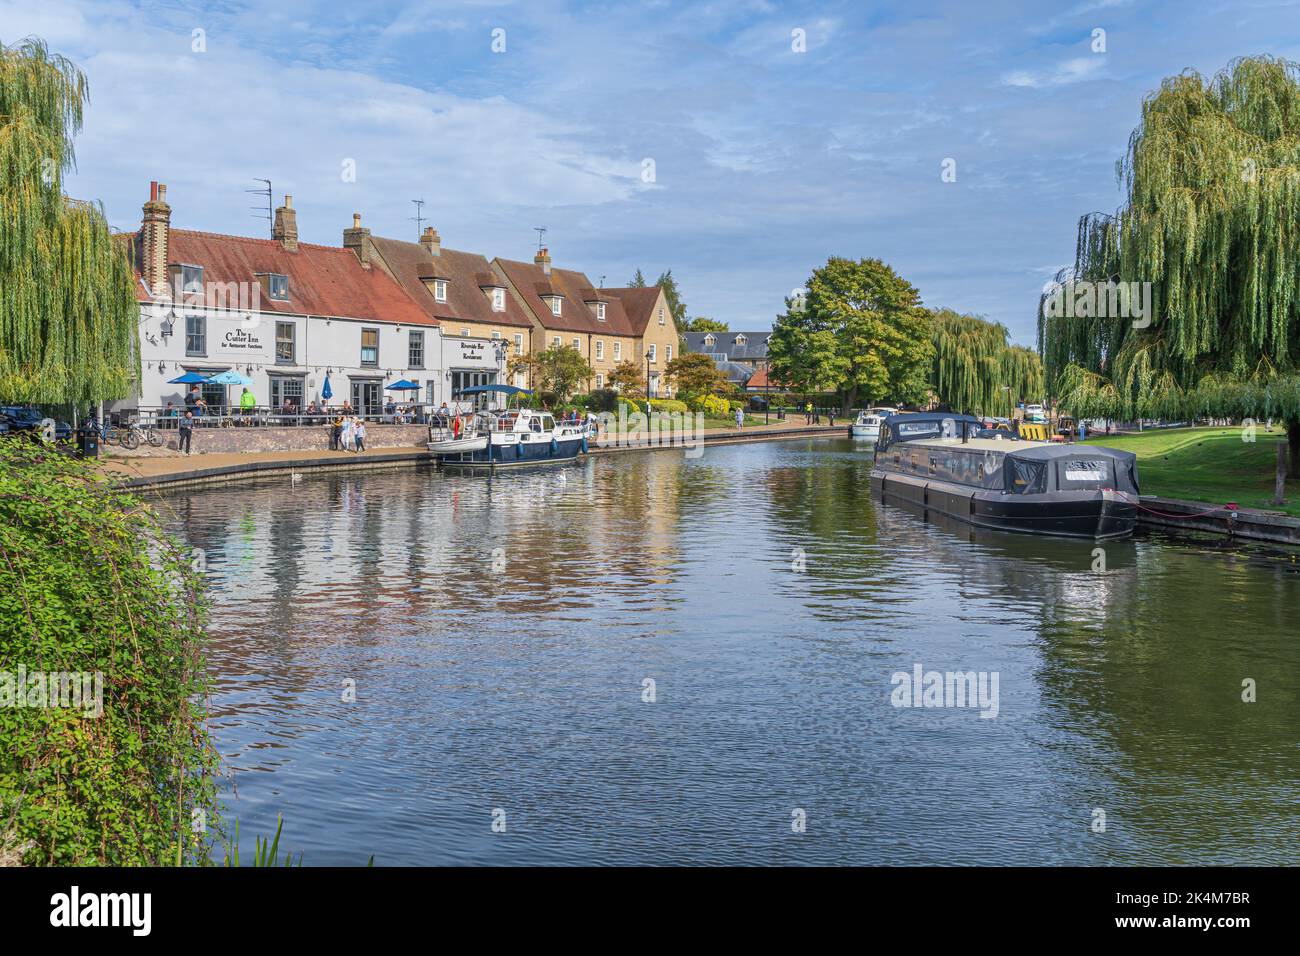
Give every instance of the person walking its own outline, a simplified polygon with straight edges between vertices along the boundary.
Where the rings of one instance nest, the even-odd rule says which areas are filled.
[[[353,418],[345,416],[342,421],[340,436],[340,450],[345,452],[352,449],[354,434],[354,427]]]
[[[365,451],[366,425],[363,419],[357,418],[354,425],[353,434],[355,445],[355,450],[360,453]]]
[[[833,407],[828,409],[828,417],[829,427],[834,428],[835,424],[835,411]]]
[[[807,402],[805,407],[806,425],[813,425],[813,417],[814,411],[812,401]]]
[[[737,429],[741,429],[743,427],[744,413],[743,408],[737,407],[734,412],[734,416]]]
[[[256,402],[254,394],[245,386],[242,390],[239,403],[240,407],[240,412],[242,416],[251,416],[255,410]]]
[[[333,451],[340,450],[343,427],[343,417],[337,413],[331,422],[330,441],[329,449]]]
[[[191,454],[192,431],[194,420],[194,414],[192,409],[187,409],[183,418],[179,421],[178,440],[178,450],[187,455]]]

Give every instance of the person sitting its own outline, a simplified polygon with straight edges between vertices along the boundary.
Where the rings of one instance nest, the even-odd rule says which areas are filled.
[[[390,398],[386,403],[384,407],[384,423],[394,423],[394,417],[397,411],[397,407],[394,401]]]

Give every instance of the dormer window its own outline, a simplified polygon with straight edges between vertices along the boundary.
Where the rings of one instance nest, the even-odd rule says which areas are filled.
[[[711,347],[715,344],[716,340],[713,334],[710,333],[705,336],[703,341],[706,346]]]
[[[598,302],[596,305],[596,316],[599,321],[606,321],[606,303]]]
[[[735,344],[743,346],[747,343],[747,338],[742,334],[738,334],[735,338]]]
[[[204,290],[204,284],[203,279],[204,271],[202,266],[183,264],[170,265],[173,288],[179,282],[179,294],[202,294]]]
[[[436,301],[443,303],[447,302],[447,281],[444,279],[435,279],[434,284],[434,297]]]
[[[501,288],[495,288],[491,290],[491,307],[494,312],[505,312],[505,290]]]
[[[547,296],[547,302],[552,313],[557,316],[561,315],[562,311],[562,298],[558,296]]]
[[[268,295],[272,300],[283,301],[289,301],[289,284],[287,275],[272,273],[267,274]]]

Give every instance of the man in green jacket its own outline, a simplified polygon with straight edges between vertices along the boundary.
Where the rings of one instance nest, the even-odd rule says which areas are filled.
[[[244,386],[240,398],[240,405],[241,413],[245,415],[251,415],[256,407],[256,401],[254,396],[248,388]]]

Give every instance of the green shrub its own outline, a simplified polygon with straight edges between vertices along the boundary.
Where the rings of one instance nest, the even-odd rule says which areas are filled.
[[[711,395],[693,396],[689,403],[691,411],[703,412],[707,418],[713,418],[718,419],[727,418],[729,414],[729,404],[726,399]]]
[[[667,413],[688,413],[689,409],[686,402],[673,399],[651,399],[650,402],[652,410]]]
[[[599,389],[591,392],[587,397],[587,408],[594,412],[611,412],[616,411],[619,398],[618,393],[612,389]]]
[[[207,689],[202,649],[206,616],[196,559],[163,534],[155,513],[138,499],[105,483],[93,466],[23,440],[0,439],[0,741],[0,824],[26,864],[89,865],[152,865],[205,862],[219,832],[215,780],[218,758],[208,738],[204,705]],[[102,675],[101,707],[34,706],[32,673],[77,672]],[[25,706],[16,705],[25,684]],[[29,677],[18,685],[20,667]]]

